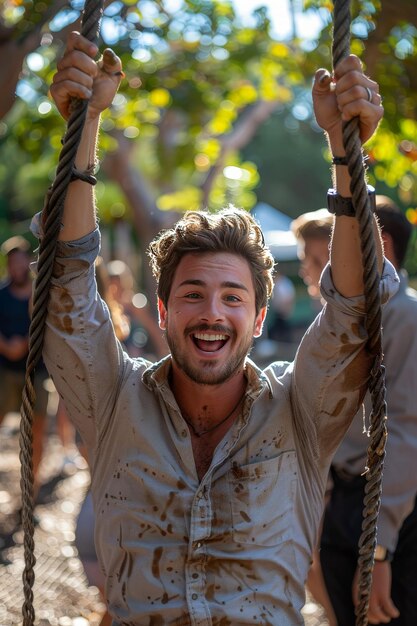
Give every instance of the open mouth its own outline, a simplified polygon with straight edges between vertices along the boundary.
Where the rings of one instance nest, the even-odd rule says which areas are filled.
[[[192,335],[193,341],[199,350],[206,352],[215,352],[223,348],[229,339],[229,336],[221,333],[214,334],[210,334],[205,332],[197,332]]]

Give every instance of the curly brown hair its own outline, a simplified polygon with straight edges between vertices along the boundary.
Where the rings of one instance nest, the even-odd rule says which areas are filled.
[[[182,257],[189,253],[226,252],[242,256],[249,264],[254,282],[256,313],[266,306],[272,294],[274,259],[264,240],[261,228],[251,215],[243,210],[230,206],[217,213],[211,213],[204,211],[190,211],[185,213],[172,229],[164,231],[151,242],[148,252],[152,271],[157,281],[157,293],[166,308],[174,274]]]

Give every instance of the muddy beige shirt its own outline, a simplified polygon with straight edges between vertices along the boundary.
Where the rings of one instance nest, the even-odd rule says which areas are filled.
[[[248,360],[245,370],[248,382],[242,413],[216,449],[209,470],[200,482],[197,476],[189,432],[169,385],[170,358],[154,365],[126,356],[114,335],[107,308],[97,295],[92,265],[100,247],[97,230],[79,241],[58,245],[45,339],[45,360],[65,405],[89,448],[96,519],[96,549],[106,577],[106,594],[111,614],[124,625],[191,625],[196,626],[262,624],[289,626],[303,623],[300,611],[304,602],[304,585],[322,511],[324,491],[331,457],[363,397],[369,366],[365,353],[361,298],[344,299],[335,291],[328,268],[322,279],[322,292],[328,303],[303,338],[294,364],[275,362],[262,372]],[[397,277],[387,262],[382,284],[383,299],[396,288]]]

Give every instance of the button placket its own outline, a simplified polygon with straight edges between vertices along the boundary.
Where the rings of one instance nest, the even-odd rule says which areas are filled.
[[[193,623],[201,625],[211,623],[210,618],[210,612],[205,595],[206,589],[206,581],[203,568],[204,558],[203,554],[194,554],[193,558],[188,564],[186,568],[186,574],[187,596],[191,608],[190,613],[193,617]],[[200,541],[197,545],[203,546]]]
[[[211,528],[211,519],[210,501],[208,495],[208,491],[205,485],[200,487],[195,496],[192,507],[191,516],[191,539],[193,546],[196,546],[197,542],[201,544],[203,540],[210,536]]]
[[[211,513],[209,493],[209,489],[206,484],[200,484],[193,501],[191,511],[190,540],[189,559],[186,568],[186,581],[188,602],[193,606],[190,612],[194,617],[196,624],[207,624],[206,620],[210,619],[210,613],[206,598],[206,578],[204,572],[204,563],[206,555],[206,549],[205,540],[210,536],[211,530]]]

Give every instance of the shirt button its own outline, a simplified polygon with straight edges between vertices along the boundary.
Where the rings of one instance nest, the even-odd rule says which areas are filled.
[[[197,574],[196,572],[192,574],[192,578],[195,579],[197,579],[199,577],[198,572]]]
[[[196,544],[196,548],[199,549],[200,549],[202,545],[201,542],[199,542]]]
[[[193,593],[192,596],[192,600],[196,600],[198,599],[198,595],[195,593]]]

